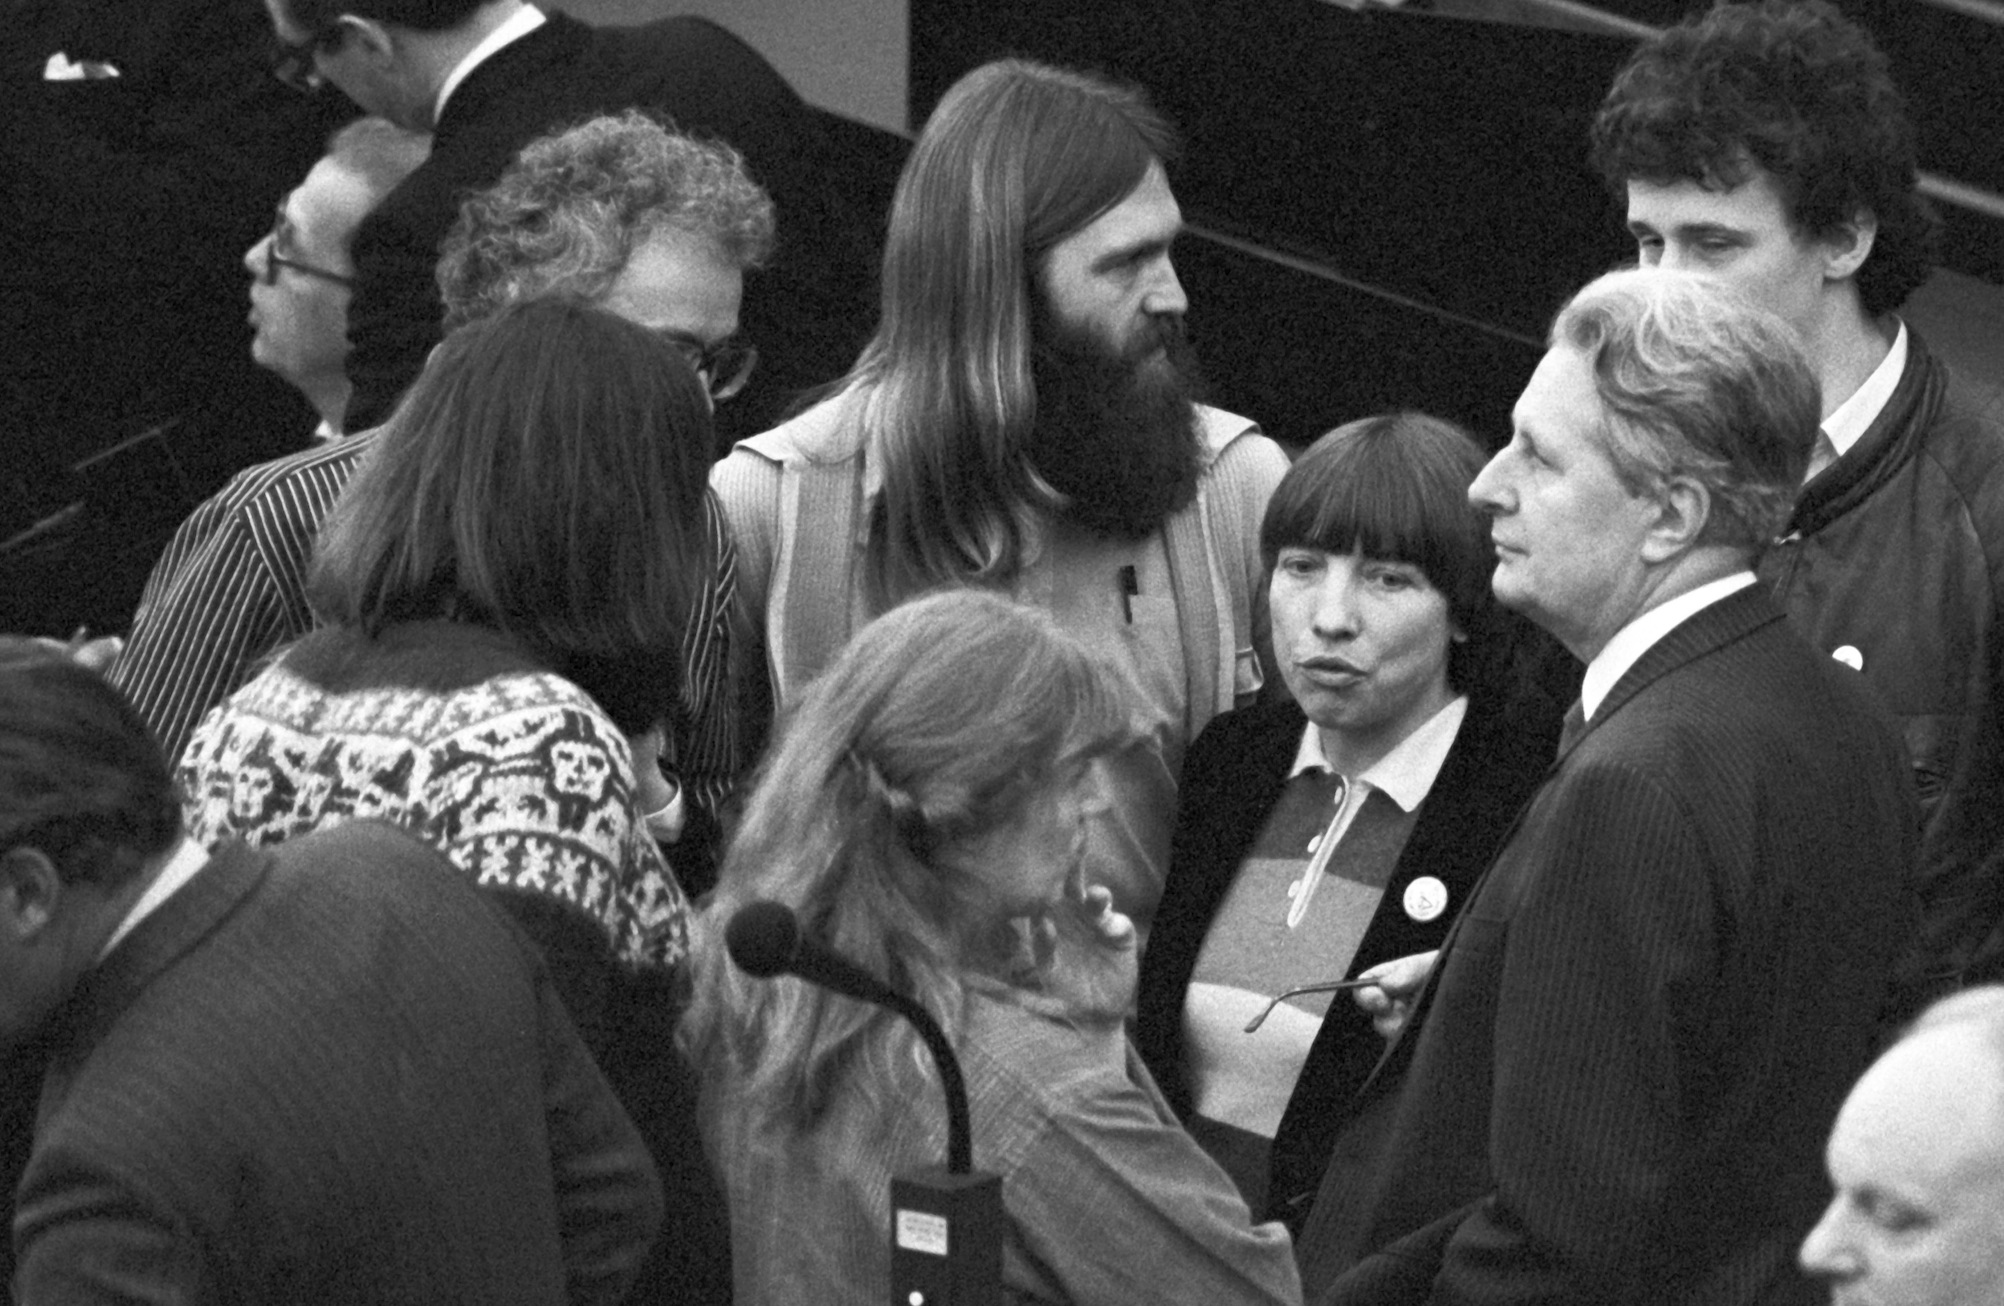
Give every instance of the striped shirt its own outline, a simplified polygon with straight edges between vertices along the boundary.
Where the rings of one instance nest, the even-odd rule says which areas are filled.
[[[170,761],[179,758],[200,719],[251,678],[270,654],[307,633],[314,624],[304,596],[305,571],[319,527],[368,448],[373,436],[365,433],[243,470],[180,526],[148,579],[127,645],[111,676],[155,733]],[[735,590],[736,552],[713,495],[705,497],[705,517],[719,566],[714,581],[701,587],[684,639],[683,698],[692,730],[687,749],[678,750],[677,772],[690,799],[714,817],[738,771],[736,724],[729,697],[729,613]]]

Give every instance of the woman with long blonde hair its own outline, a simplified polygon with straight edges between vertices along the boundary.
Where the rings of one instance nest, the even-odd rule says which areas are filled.
[[[944,1156],[947,1120],[937,1080],[917,1035],[890,1013],[790,978],[759,981],[737,971],[723,954],[722,925],[751,900],[774,900],[794,911],[803,935],[865,967],[934,1015],[958,1053],[971,1101],[975,1165],[1004,1177],[1004,1283],[1018,1298],[1041,1301],[1263,1302],[1299,1300],[1289,1242],[1278,1226],[1255,1226],[1226,1178],[1181,1130],[1127,1042],[1122,1023],[1133,980],[1134,932],[1083,867],[1088,767],[1130,738],[1131,723],[1094,659],[1043,615],[981,592],[951,591],[896,608],[860,632],[786,720],[694,938],[695,995],[681,1033],[703,1082],[700,1124],[729,1199],[739,1306],[797,1300],[810,1286],[817,1301],[880,1303],[889,1291],[890,1176]]]

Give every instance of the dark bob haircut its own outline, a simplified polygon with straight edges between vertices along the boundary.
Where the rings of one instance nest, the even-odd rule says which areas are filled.
[[[1473,436],[1453,423],[1421,413],[1401,412],[1365,418],[1339,427],[1318,438],[1290,467],[1268,503],[1260,531],[1261,558],[1270,572],[1282,548],[1307,548],[1414,565],[1447,600],[1452,624],[1468,638],[1451,646],[1448,667],[1449,684],[1459,693],[1478,693],[1510,659],[1513,625],[1494,600],[1490,585],[1494,562],[1487,517],[1468,502],[1468,488],[1486,461]]]
[[[706,479],[713,439],[708,395],[680,351],[654,333],[581,302],[550,297],[518,304],[448,335],[376,440],[321,530],[306,593],[319,620],[376,634],[392,623],[450,618],[486,625],[515,639],[527,652],[592,695],[623,731],[678,718],[682,634],[702,582],[717,569]]]
[[[181,831],[180,804],[157,740],[122,695],[97,673],[34,641],[0,636],[0,852],[31,846],[50,859],[64,883],[91,883],[110,889],[128,880],[149,861],[173,847]]]
[[[1758,4],[1720,4],[1642,43],[1615,79],[1592,125],[1592,162],[1620,200],[1631,178],[1666,184],[1685,180],[1718,191],[1744,184],[1754,166],[1774,176],[1797,232],[1826,237],[1849,223],[1861,209],[1872,213],[1878,227],[1871,254],[1855,276],[1863,307],[1874,316],[1895,309],[1929,276],[1935,262],[1940,220],[1917,190],[1917,143],[1903,97],[1891,79],[1887,60],[1864,31],[1823,0],[1766,0]]]

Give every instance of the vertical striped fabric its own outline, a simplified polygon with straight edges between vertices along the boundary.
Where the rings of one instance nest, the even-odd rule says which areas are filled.
[[[201,718],[251,678],[267,655],[308,632],[313,623],[303,593],[305,570],[318,529],[371,443],[368,433],[245,469],[182,524],[148,580],[127,647],[112,675],[159,737],[168,758],[178,758]],[[713,583],[701,587],[685,633],[683,698],[691,723],[691,738],[677,759],[683,782],[695,802],[714,816],[739,769],[736,723],[729,704],[729,613],[737,577],[734,549],[714,496],[707,496],[706,523],[720,565]]]

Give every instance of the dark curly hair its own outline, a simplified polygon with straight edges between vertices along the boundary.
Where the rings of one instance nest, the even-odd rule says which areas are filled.
[[[1729,189],[1746,181],[1756,167],[1776,178],[1796,229],[1819,237],[1835,233],[1863,208],[1877,219],[1873,251],[1856,276],[1863,308],[1874,315],[1894,309],[1929,275],[1935,262],[1939,221],[1930,204],[1916,192],[1916,142],[1904,99],[1890,77],[1888,62],[1868,35],[1825,0],[1763,0],[1756,4],[1721,3],[1644,42],[1618,74],[1592,125],[1592,162],[1619,199],[1632,179]]]

